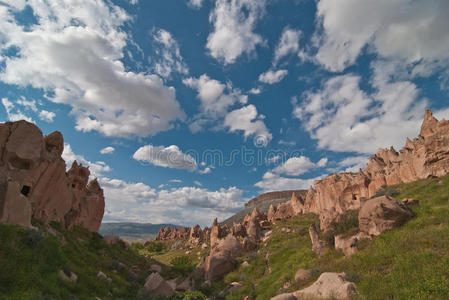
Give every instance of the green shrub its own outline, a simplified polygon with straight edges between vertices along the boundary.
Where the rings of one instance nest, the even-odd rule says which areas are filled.
[[[172,265],[171,272],[175,274],[179,275],[182,277],[184,277],[192,273],[195,267],[191,260],[188,256],[180,256],[172,259],[170,263]]]

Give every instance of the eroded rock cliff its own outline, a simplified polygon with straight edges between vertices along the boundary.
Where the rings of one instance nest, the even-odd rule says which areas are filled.
[[[62,134],[58,132],[54,132],[44,137],[40,129],[35,125],[26,121],[0,123],[0,223],[14,224],[30,228],[32,219],[46,223],[52,221],[61,222],[67,229],[79,224],[91,231],[98,231],[103,217],[105,205],[103,191],[96,180],[89,182],[90,170],[74,162],[70,170],[66,173],[66,165],[61,156],[64,145]]]

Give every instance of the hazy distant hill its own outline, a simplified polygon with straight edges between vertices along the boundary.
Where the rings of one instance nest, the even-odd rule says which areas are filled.
[[[160,228],[163,227],[169,226],[172,228],[181,226],[170,224],[162,224],[140,223],[132,223],[126,222],[120,223],[102,223],[99,231],[101,235],[112,234],[117,235],[126,240],[148,240],[154,238],[157,234]]]

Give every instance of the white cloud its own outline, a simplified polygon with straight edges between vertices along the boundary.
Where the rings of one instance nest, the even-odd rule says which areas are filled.
[[[153,39],[155,43],[154,45],[157,50],[157,58],[152,58],[152,63],[154,60],[154,72],[161,76],[165,78],[169,78],[173,72],[179,73],[185,75],[187,75],[189,71],[187,66],[184,61],[180,53],[179,43],[174,39],[170,32],[163,29],[158,30],[153,30]]]
[[[257,95],[261,93],[262,92],[262,88],[260,87],[256,87],[258,88],[253,88],[248,91],[249,94]]]
[[[201,108],[202,112],[213,118],[223,117],[231,106],[238,103],[246,104],[248,97],[242,93],[239,89],[234,89],[230,83],[224,84],[217,80],[211,79],[208,75],[204,74],[197,78],[191,77],[183,80],[184,85],[196,90],[198,93],[197,97],[201,103]]]
[[[272,156],[267,159],[267,163],[271,164],[272,163],[276,163],[282,158],[281,155],[274,155]]]
[[[39,118],[43,121],[50,123],[53,122],[54,118],[57,115],[53,112],[52,112],[45,110],[43,110],[39,112]]]
[[[302,156],[294,157],[290,158],[281,165],[277,166],[271,171],[278,174],[283,174],[291,176],[297,176],[305,173],[312,169],[323,167],[327,164],[327,158],[322,158],[317,163],[313,163],[308,157]]]
[[[314,181],[319,179],[319,177],[310,179],[286,178],[274,173],[270,172],[266,172],[263,176],[262,180],[256,183],[255,182],[255,186],[261,188],[264,192],[272,191],[276,191],[298,189],[304,189],[304,190],[308,189],[312,186]]]
[[[367,162],[368,164],[369,156],[350,156],[352,157],[347,157],[338,163],[338,166],[343,169],[344,172],[357,172],[361,169],[365,169]]]
[[[206,125],[215,130],[221,130],[228,126],[231,132],[243,130],[245,138],[251,135],[261,135],[266,137],[267,141],[271,140],[271,136],[263,121],[264,116],[258,114],[255,105],[249,105],[229,112],[230,108],[236,105],[246,104],[249,96],[242,94],[241,89],[233,88],[231,83],[224,84],[203,74],[198,78],[187,78],[182,81],[187,86],[197,90],[198,94],[197,97],[201,103],[200,108],[201,112],[197,115],[193,117],[193,120],[189,126],[190,130],[194,133],[202,130]],[[218,121],[218,125],[212,124]]]
[[[282,140],[279,140],[278,144],[281,145],[292,146],[296,145],[296,142],[294,141],[287,141],[280,139]]]
[[[283,31],[281,37],[277,46],[276,47],[274,55],[274,64],[277,64],[280,60],[286,56],[299,53],[299,40],[301,36],[301,31],[293,29],[286,27]]]
[[[255,51],[256,46],[264,42],[262,37],[254,32],[257,21],[261,18],[265,10],[266,0],[217,0],[215,7],[210,16],[210,22],[213,24],[214,30],[208,37],[206,48],[210,51],[211,56],[227,64],[234,63],[239,56],[243,54],[251,54]]]
[[[194,181],[194,184],[198,186],[202,186],[202,183],[198,181]]]
[[[273,70],[268,70],[267,72],[260,74],[259,79],[259,81],[265,83],[270,84],[274,84],[279,82],[283,80],[284,78],[288,73],[288,71],[283,69],[275,71]]]
[[[88,161],[84,156],[76,154],[73,152],[70,144],[64,144],[64,149],[62,155],[62,157],[65,161],[68,169],[71,167],[72,163],[76,160],[78,164],[82,164],[84,166],[88,167],[91,173],[91,177],[96,177],[98,178],[102,176],[106,173],[112,171],[111,167],[106,164],[106,163],[101,161],[93,162]]]
[[[114,147],[109,146],[107,147],[106,147],[100,150],[100,154],[110,154],[114,153],[115,149]]]
[[[212,167],[208,167],[204,168],[205,169],[199,171],[200,174],[207,174],[211,173],[212,169]]]
[[[34,122],[32,119],[23,113],[18,109],[16,109],[14,104],[6,98],[2,98],[2,103],[5,109],[7,115],[7,119],[10,121],[14,121],[25,120],[29,122]]]
[[[331,0],[320,0],[317,6],[317,17],[322,26],[323,34],[315,37],[319,42],[319,49],[316,55],[317,61],[331,71],[341,71],[354,63],[357,58],[367,46],[369,51],[377,53],[381,57],[394,60],[398,60],[410,66],[414,73],[428,74],[438,68],[446,68],[449,64],[449,22],[449,2],[445,0],[425,1],[393,0],[370,0],[366,1],[350,0],[337,1]]]
[[[107,136],[149,136],[171,128],[173,122],[184,119],[185,115],[175,97],[175,89],[165,86],[161,78],[155,75],[127,71],[121,60],[129,37],[121,28],[130,18],[124,10],[114,5],[110,6],[103,1],[75,1],[64,0],[55,5],[49,3],[28,2],[39,23],[26,29],[18,24],[14,17],[15,11],[24,8],[16,3],[11,7],[0,6],[0,45],[4,50],[14,46],[20,55],[12,57],[5,57],[3,52],[2,60],[5,65],[0,74],[0,80],[7,84],[13,84],[25,87],[29,86],[47,91],[46,97],[53,102],[64,103],[72,106],[72,114],[76,120],[76,129],[83,131],[96,130]]]
[[[383,65],[375,64],[373,67],[374,73],[372,84],[375,92],[369,94],[361,90],[359,86],[360,77],[352,74],[333,77],[323,84],[323,86],[315,91],[303,93],[304,100],[295,107],[293,114],[302,121],[304,127],[318,143],[319,148],[340,152],[374,153],[379,147],[388,147],[392,145],[397,148],[403,145],[405,137],[412,137],[417,136],[427,102],[425,99],[419,99],[419,91],[413,83],[407,81],[393,82],[389,81],[389,72]]]
[[[201,8],[204,0],[188,0],[189,7],[190,6],[194,8],[197,9]]]
[[[197,163],[195,159],[191,156],[182,152],[177,145],[172,145],[167,147],[161,146],[146,145],[141,147],[134,153],[133,158],[136,160],[146,163],[150,163],[157,166],[180,169],[194,170],[197,169]]]
[[[243,198],[243,191],[235,187],[221,188],[215,191],[197,187],[181,187],[168,190],[157,190],[142,182],[129,182],[119,179],[109,178],[101,175],[111,170],[105,168],[105,164],[100,162],[94,163],[86,160],[82,155],[78,155],[73,152],[70,146],[66,144],[64,149],[63,158],[70,164],[74,159],[89,167],[94,176],[99,176],[98,180],[105,193],[105,210],[104,221],[118,221],[160,223],[169,223],[187,226],[191,226],[198,223],[203,226],[210,225],[215,217],[224,219],[241,210],[248,199]],[[182,183],[181,179],[173,179],[168,182]]]
[[[267,143],[272,139],[272,135],[268,130],[265,124],[262,120],[258,115],[256,107],[251,104],[249,105],[235,110],[229,113],[225,118],[224,125],[229,128],[229,132],[239,131],[243,131],[244,137],[246,138],[253,135],[259,137],[263,137]]]

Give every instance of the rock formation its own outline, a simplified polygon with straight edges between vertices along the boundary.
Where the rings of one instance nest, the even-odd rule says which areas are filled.
[[[314,223],[309,228],[309,233],[312,244],[312,251],[318,255],[321,255],[325,253],[325,250],[329,248],[329,246],[326,242],[321,240],[317,229]]]
[[[310,286],[292,294],[298,299],[328,299],[347,300],[352,299],[353,296],[357,294],[357,289],[354,283],[349,281],[345,278],[346,274],[344,273],[328,273],[330,272],[321,274],[317,281]]]
[[[220,240],[216,247],[212,249],[210,254],[207,258],[203,260],[197,268],[197,273],[203,274],[205,280],[212,282],[217,281],[222,279],[224,275],[228,273],[234,269],[236,265],[236,258],[242,254],[243,250],[242,246],[236,238],[229,234],[225,239]]]
[[[38,127],[26,121],[0,123],[0,223],[14,224],[30,228],[32,219],[46,223],[53,221],[59,222],[67,228],[71,228],[75,225],[80,225],[91,231],[98,231],[103,217],[105,207],[103,192],[96,179],[88,183],[90,174],[89,169],[79,165],[75,161],[70,170],[66,173],[66,165],[61,156],[64,144],[62,134],[58,132],[54,132],[44,137]]]
[[[360,231],[370,235],[379,235],[385,231],[390,230],[396,227],[400,226],[408,220],[413,217],[413,213],[403,204],[388,196],[382,196],[380,197],[375,197],[365,202],[359,213],[358,218]]]

